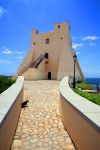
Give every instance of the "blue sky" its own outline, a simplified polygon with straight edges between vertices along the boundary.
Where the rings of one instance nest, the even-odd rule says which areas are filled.
[[[69,21],[70,22],[71,34],[73,43],[73,47],[75,50],[77,54],[79,62],[82,68],[85,77],[100,77],[100,0],[9,0],[0,0],[0,74],[2,74],[11,75],[15,73],[22,60],[29,49],[30,47],[30,42],[31,32],[32,28],[36,28],[40,31],[38,32],[43,32],[52,31],[53,29],[54,24],[58,23],[59,22]]]

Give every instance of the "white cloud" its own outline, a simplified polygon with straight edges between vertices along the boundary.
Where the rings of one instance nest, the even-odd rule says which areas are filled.
[[[7,48],[3,47],[1,47],[2,53],[8,55],[13,55],[17,57],[18,56],[20,56],[21,58],[22,54],[24,54],[24,51],[14,51],[13,49],[13,51]]]
[[[80,51],[76,51],[77,56],[78,55],[82,53]]]
[[[3,54],[7,54],[8,55],[12,54],[12,51],[9,49],[5,48],[2,52]]]
[[[75,40],[77,38],[74,36],[72,36],[72,40]]]
[[[94,43],[90,42],[89,45],[89,46],[94,47],[92,46],[96,46],[96,43]]]
[[[17,56],[16,58],[21,59],[25,58],[22,56]]]
[[[5,65],[10,64],[10,61],[6,60],[0,60],[0,64],[7,64]]]
[[[18,55],[21,55],[25,52],[21,51],[15,51],[14,53]]]
[[[8,13],[7,12],[6,8],[5,10],[1,5],[0,8],[0,18],[2,18],[4,14]]]
[[[81,47],[85,44],[79,43],[73,43],[72,46],[74,49],[78,47]]]
[[[99,39],[99,37],[95,36],[87,36],[82,39],[84,40],[94,40],[92,41]]]

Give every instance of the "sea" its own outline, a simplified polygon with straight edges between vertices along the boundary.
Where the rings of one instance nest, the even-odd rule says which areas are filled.
[[[85,81],[90,84],[94,87],[98,86],[96,85],[98,84],[100,88],[100,78],[85,78]]]

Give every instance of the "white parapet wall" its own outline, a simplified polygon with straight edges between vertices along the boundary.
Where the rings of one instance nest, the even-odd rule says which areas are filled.
[[[5,91],[4,92],[0,94],[0,150],[10,150],[13,139],[15,133],[19,118],[21,110],[21,103],[23,99],[23,91],[24,81],[24,77],[20,76],[19,76],[16,82],[10,87]]]
[[[62,81],[60,83],[60,109],[62,118],[64,125],[70,136],[75,145],[77,150],[100,150],[100,106],[97,105],[80,96],[73,91],[69,86],[68,82],[69,78],[68,77],[64,77]]]

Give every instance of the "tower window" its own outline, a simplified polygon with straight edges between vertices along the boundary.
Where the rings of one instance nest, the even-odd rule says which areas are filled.
[[[47,39],[46,40],[46,44],[49,44],[49,41],[51,40]]]
[[[35,45],[35,42],[32,44]]]
[[[60,28],[60,25],[58,25],[58,28]]]
[[[38,31],[36,31],[36,34],[38,34]]]

